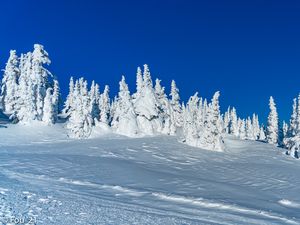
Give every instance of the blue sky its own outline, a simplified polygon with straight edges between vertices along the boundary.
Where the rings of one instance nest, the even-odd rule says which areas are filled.
[[[135,77],[136,67],[145,63],[149,64],[153,78],[159,77],[169,91],[170,79],[175,79],[181,92],[181,96],[184,101],[197,90],[201,96],[210,98],[217,89],[221,91],[221,105],[224,110],[229,105],[236,106],[239,114],[244,117],[256,111],[264,121],[268,112],[268,99],[270,95],[274,96],[281,119],[288,119],[291,109],[292,98],[297,96],[300,89],[300,1],[255,1],[195,1],[160,0],[138,1],[101,1],[81,0],[73,1],[17,0],[13,1],[1,1],[0,24],[1,29],[0,42],[0,66],[4,67],[10,49],[16,49],[18,53],[31,51],[34,43],[42,43],[50,55],[52,62],[50,69],[58,77],[65,97],[70,76],[85,76],[89,81],[96,80],[102,88],[107,84],[111,86],[112,96],[116,93],[121,75],[124,74],[132,91],[135,87]]]

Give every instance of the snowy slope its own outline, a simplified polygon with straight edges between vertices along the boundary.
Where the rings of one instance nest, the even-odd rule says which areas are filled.
[[[179,143],[175,137],[165,136],[131,139],[107,133],[88,140],[74,140],[68,139],[64,129],[59,124],[52,127],[41,126],[37,124],[32,126],[10,125],[6,128],[0,128],[0,224],[6,224],[7,218],[26,218],[26,223],[31,218],[36,218],[36,224],[52,224],[181,224],[300,224],[300,176],[299,178],[300,162],[282,154],[282,150],[260,142],[237,140],[231,137],[225,138],[225,152],[213,152],[190,147]]]

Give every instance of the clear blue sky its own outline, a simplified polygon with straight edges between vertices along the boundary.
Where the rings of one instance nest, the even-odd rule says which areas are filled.
[[[15,0],[13,1],[1,1],[0,6],[0,64],[3,69],[10,49],[16,49],[18,53],[30,51],[35,43],[42,43],[50,55],[52,62],[50,69],[58,77],[65,97],[70,76],[85,76],[89,81],[96,80],[103,89],[104,84],[109,84],[114,95],[117,91],[119,80],[124,73],[132,91],[135,87],[135,74],[137,65],[149,64],[153,78],[159,77],[168,90],[171,79],[175,79],[181,92],[181,96],[184,101],[197,90],[201,96],[210,98],[216,90],[221,90],[221,104],[223,109],[230,105],[236,106],[240,115],[244,116],[257,112],[263,121],[268,113],[268,99],[270,95],[274,96],[281,119],[288,119],[291,109],[292,98],[296,96],[300,90],[300,1],[265,1],[261,0],[241,1],[206,1],[170,0],[128,1],[54,0],[49,1],[37,0]]]

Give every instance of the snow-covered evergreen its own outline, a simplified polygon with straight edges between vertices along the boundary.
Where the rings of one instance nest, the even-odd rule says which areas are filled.
[[[271,96],[269,101],[269,105],[270,111],[268,118],[267,131],[267,142],[271,144],[278,145],[279,141],[279,124],[277,111],[275,103],[273,97]]]
[[[137,136],[139,133],[136,116],[128,87],[126,83],[125,78],[126,77],[122,76],[122,80],[119,83],[119,91],[117,100],[114,102],[115,106],[114,107],[114,114],[112,122],[112,127],[117,133],[131,137]]]
[[[52,100],[54,117],[53,120],[54,118],[53,122],[55,123],[57,121],[59,112],[60,102],[60,90],[59,83],[57,79],[54,79],[53,82],[53,95],[51,100]],[[46,94],[47,96],[47,93]]]
[[[170,130],[170,134],[176,134],[177,129],[183,126],[182,109],[180,102],[180,100],[179,89],[178,89],[174,80],[172,80],[171,85],[171,90],[170,97],[171,95],[170,103],[171,115],[170,113],[171,121]]]
[[[92,129],[92,117],[90,113],[89,106],[89,97],[87,87],[87,81],[86,81],[82,78],[81,78],[75,82],[74,93],[73,91],[74,99],[72,106],[71,104],[70,117],[67,123],[67,127],[70,131],[69,136],[73,138],[87,138],[90,136]]]
[[[43,115],[43,111],[44,99],[46,95],[46,91],[49,86],[50,88],[50,79],[48,78],[52,77],[52,74],[43,66],[45,65],[49,65],[51,62],[49,58],[48,53],[45,51],[43,46],[38,44],[34,44],[34,50],[32,53],[31,64],[31,68],[30,79],[33,85],[33,89],[36,107],[36,119],[38,120],[42,120]]]
[[[94,121],[100,117],[100,96],[99,85],[92,81],[92,83],[89,94],[90,99],[89,108],[93,121]]]
[[[230,118],[229,129],[229,133],[235,136],[239,136],[239,128],[238,119],[236,111],[237,110],[233,107],[230,113]]]
[[[102,125],[107,126],[108,126],[110,121],[109,122],[110,114],[110,103],[109,90],[109,86],[107,85],[105,85],[104,91],[100,96],[99,104],[100,110],[100,115],[99,120]]]
[[[48,88],[53,88],[54,90],[55,97],[52,98],[54,106],[54,121],[56,121],[56,116],[58,112],[59,96],[59,90],[58,81],[53,79],[52,75],[45,67],[45,65],[49,65],[51,62],[47,53],[42,45],[36,44],[35,43],[33,52],[29,52],[25,54],[21,54],[21,58],[16,55],[16,51],[12,50],[4,71],[4,75],[2,80],[1,95],[2,105],[5,113],[10,115],[10,118],[15,122],[27,123],[33,120],[43,121],[44,105],[46,94]]]
[[[296,97],[293,101],[293,108],[289,127],[286,123],[285,125],[284,123],[283,130],[285,134],[283,141],[284,147],[288,148],[287,154],[291,155],[292,157],[299,158],[300,144],[300,93],[297,99]]]
[[[246,122],[245,130],[246,128],[246,139],[251,140],[256,140],[255,133],[254,135],[254,130],[251,118],[249,117],[247,118],[245,124]]]
[[[69,87],[69,92],[66,100],[64,104],[64,109],[63,107],[62,114],[66,117],[68,117],[70,115],[71,111],[74,102],[74,90],[75,86],[73,77],[70,78]]]
[[[50,125],[54,123],[56,114],[55,111],[55,105],[53,104],[53,100],[54,96],[52,96],[52,88],[48,88],[46,92],[46,95],[44,100],[43,115],[43,116],[42,120],[45,124]]]
[[[171,106],[166,94],[165,93],[165,88],[161,86],[160,82],[162,81],[158,79],[156,79],[155,84],[155,92],[157,100],[159,105],[158,104],[159,119],[161,120],[162,126],[156,131],[166,134],[170,134],[171,132],[171,122],[172,124],[171,117]]]
[[[197,93],[189,99],[187,105],[184,109],[184,120],[183,129],[184,141],[189,145],[206,149],[217,151],[222,151],[223,149],[222,133],[219,132],[222,130],[221,124],[219,122],[220,115],[219,104],[219,92],[216,92],[213,97],[211,102],[207,107],[205,100],[203,105],[202,105]],[[203,122],[196,122],[203,119]],[[202,115],[204,117],[201,119]],[[201,111],[201,113],[198,112]]]
[[[155,94],[153,87],[152,79],[150,73],[148,66],[149,65],[144,64],[143,79],[143,84],[140,91],[138,95],[136,95],[136,98],[134,102],[134,108],[137,115],[137,121],[139,129],[139,130],[145,134],[152,135],[156,133],[161,130],[162,126],[162,122],[160,117],[159,116],[159,103]]]
[[[252,118],[253,134],[254,140],[258,140],[260,135],[260,126],[258,116],[259,115],[253,114]]]
[[[258,140],[263,141],[267,140],[266,139],[266,136],[264,127],[262,126],[261,126],[259,135]]]
[[[244,119],[240,119],[239,117],[238,122],[238,127],[239,131],[238,132],[239,138],[243,140],[244,139],[246,138],[246,123]]]
[[[16,54],[16,50],[10,50],[10,55],[5,67],[4,72],[3,78],[1,84],[1,99],[3,107],[3,111],[7,114],[11,114],[15,113],[17,107],[18,101],[18,81],[20,74],[19,63],[19,59]]]

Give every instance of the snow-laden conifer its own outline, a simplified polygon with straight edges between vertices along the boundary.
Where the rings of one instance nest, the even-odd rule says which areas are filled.
[[[278,116],[276,106],[273,98],[271,95],[269,102],[270,112],[268,117],[267,132],[267,142],[271,144],[277,145],[278,144],[279,132],[279,127]]]
[[[229,133],[235,136],[239,136],[239,127],[237,115],[235,107],[233,107],[230,114],[230,120],[229,129]]]
[[[53,124],[55,121],[55,111],[53,101],[54,96],[52,96],[52,88],[48,88],[46,92],[46,95],[44,100],[43,115],[42,121],[46,124],[49,125]]]
[[[134,104],[135,111],[137,115],[137,121],[139,129],[139,130],[145,134],[149,134],[151,135],[157,132],[161,129],[162,125],[162,121],[160,120],[159,115],[158,109],[159,103],[154,92],[152,81],[148,65],[145,64],[144,66],[143,79],[143,83],[141,91],[140,89],[140,93],[136,98]]]
[[[69,87],[69,92],[67,96],[67,98],[64,104],[64,109],[63,107],[62,114],[65,116],[63,117],[68,117],[70,115],[71,111],[74,107],[73,108],[74,98],[74,90],[75,86],[73,77],[70,78]]]
[[[171,130],[171,106],[166,94],[165,93],[165,88],[161,86],[160,82],[162,81],[158,79],[156,79],[155,84],[155,92],[157,100],[159,105],[158,106],[159,118],[161,121],[161,127],[159,127],[157,131],[166,134],[170,134]]]
[[[11,114],[15,113],[17,107],[18,101],[18,81],[20,73],[19,66],[19,60],[15,50],[10,50],[10,55],[5,67],[3,77],[1,84],[1,98],[2,102],[3,110],[6,114]]]
[[[182,110],[181,106],[180,101],[179,89],[178,89],[174,80],[172,80],[171,85],[171,91],[170,95],[171,97],[170,101],[171,113],[171,123],[170,132],[171,134],[175,134],[178,128],[182,127],[183,125],[183,119]]]
[[[110,120],[109,122],[110,114],[110,103],[109,90],[109,86],[107,85],[105,85],[104,91],[100,96],[99,104],[100,106],[100,116],[99,120],[103,125],[107,125],[108,127]]]
[[[93,121],[95,121],[95,119],[98,119],[100,115],[100,96],[99,85],[92,81],[92,84],[89,92],[90,100],[89,104],[89,108]]]
[[[89,108],[89,97],[87,87],[87,82],[82,78],[81,78],[75,82],[74,93],[73,91],[74,96],[73,103],[70,111],[70,115],[69,119],[67,123],[67,127],[69,130],[69,136],[73,138],[87,138],[90,136],[92,129],[92,119]]]
[[[125,78],[126,77],[122,76],[122,80],[119,83],[119,90],[118,97],[114,103],[114,113],[112,123],[112,127],[117,133],[131,137],[137,136],[139,132],[137,123],[136,116],[128,87],[126,83]]]

